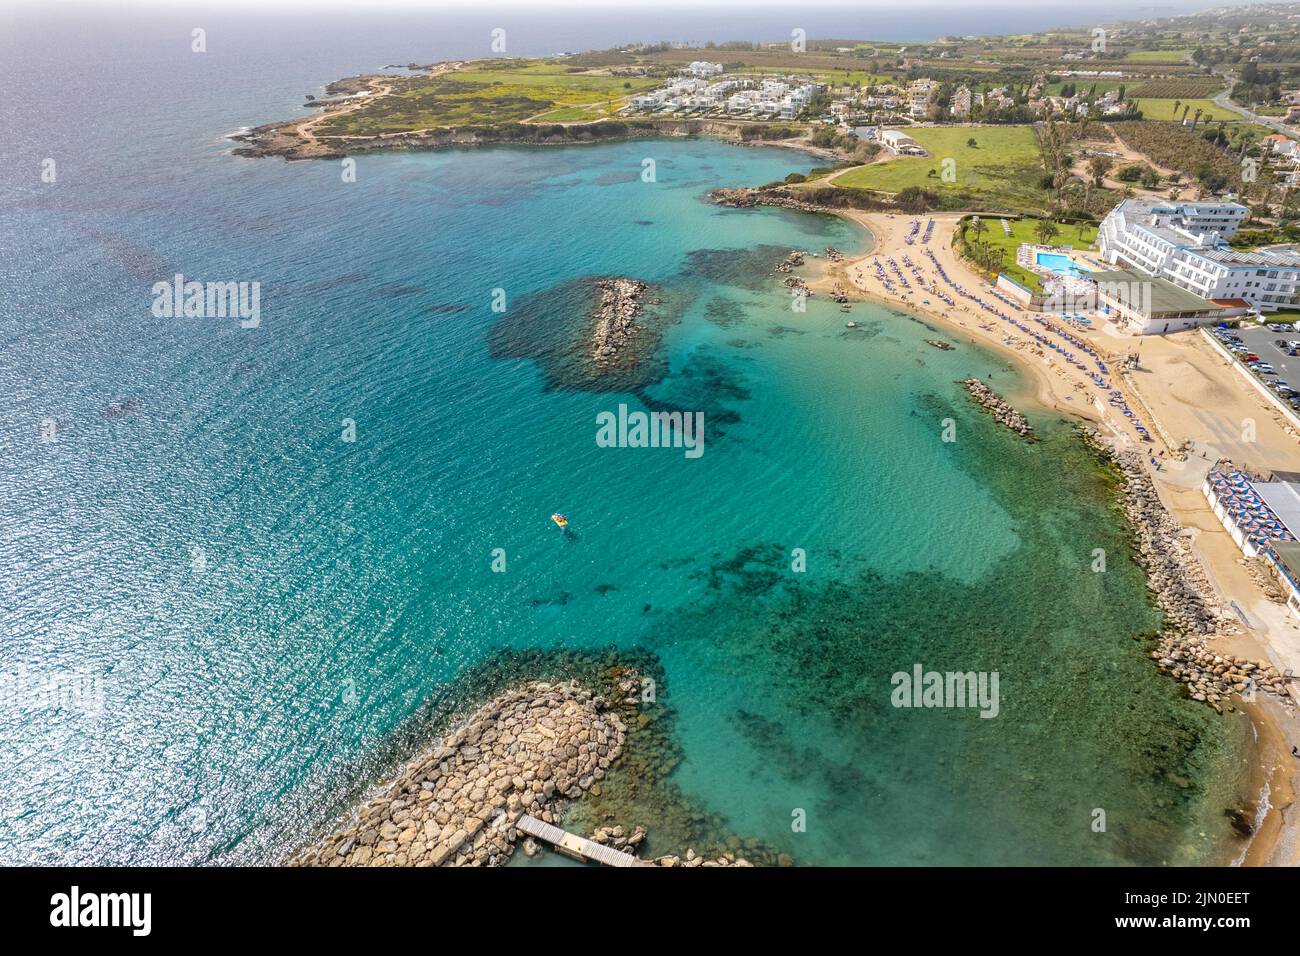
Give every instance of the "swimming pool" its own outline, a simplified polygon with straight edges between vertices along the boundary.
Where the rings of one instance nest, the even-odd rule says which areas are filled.
[[[1036,254],[1036,263],[1041,267],[1045,268],[1058,275],[1067,275],[1077,277],[1088,275],[1089,271],[1080,267],[1065,255],[1041,252]]]

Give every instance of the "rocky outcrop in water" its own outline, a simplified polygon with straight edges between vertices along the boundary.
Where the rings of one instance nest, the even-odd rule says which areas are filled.
[[[620,277],[598,280],[599,301],[593,313],[594,324],[591,356],[594,363],[601,368],[616,366],[630,359],[628,350],[642,328],[635,322],[642,312],[641,299],[648,287],[646,283],[633,279]]]
[[[977,378],[968,378],[961,383],[980,406],[990,411],[995,421],[1028,440],[1035,440],[1035,436],[1026,418],[981,380]]]
[[[804,265],[805,261],[804,253],[798,250],[792,250],[788,255],[775,266],[774,271],[776,273],[786,274],[791,273],[793,269]]]
[[[409,762],[378,796],[365,802],[334,832],[292,861],[293,866],[433,866],[502,865],[508,860],[519,834],[514,826],[523,812],[555,824],[566,800],[576,799],[599,784],[622,751],[627,727],[605,699],[574,682],[554,684],[534,682],[502,694],[476,710],[463,725],[431,749]]]

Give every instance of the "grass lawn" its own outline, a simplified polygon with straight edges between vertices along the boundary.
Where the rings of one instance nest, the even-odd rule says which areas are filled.
[[[1023,243],[1037,244],[1038,240],[1034,232],[1039,220],[1029,218],[1009,222],[1012,230],[1011,236],[1005,235],[998,218],[994,216],[982,216],[987,228],[978,241],[988,243],[1005,252],[1003,271],[1010,277],[1036,292],[1042,292],[1041,277],[1016,264],[1016,252]],[[1065,246],[1082,251],[1088,249],[1095,240],[1097,229],[1091,225],[1084,226],[1081,236],[1077,225],[1057,223],[1058,235],[1049,241],[1052,245]],[[964,237],[969,245],[974,239],[970,222],[965,225]]]
[[[1300,311],[1292,310],[1278,310],[1277,312],[1267,313],[1264,314],[1264,320],[1266,324],[1283,323],[1294,323],[1300,320]]]
[[[834,180],[836,186],[862,188],[895,193],[909,186],[918,186],[941,195],[946,190],[971,194],[993,209],[1009,212],[1041,211],[1048,194],[1038,185],[1042,175],[1039,150],[1032,129],[1026,126],[963,126],[959,127],[926,127],[905,130],[931,153],[931,157],[902,157],[850,170]],[[948,183],[941,178],[945,158],[955,160],[955,182]],[[967,140],[974,138],[976,147],[967,146]]]
[[[1192,99],[1138,98],[1129,96],[1128,100],[1134,102],[1143,114],[1143,119],[1165,121],[1181,121],[1184,107],[1190,107],[1187,118],[1189,125],[1197,109],[1201,109],[1203,113],[1198,128],[1205,123],[1205,113],[1212,115],[1215,123],[1222,120],[1232,123],[1243,122],[1244,118],[1233,111],[1220,107],[1209,99]],[[1173,112],[1176,103],[1178,106],[1177,113]]]
[[[379,97],[361,108],[322,125],[322,134],[369,134],[462,125],[491,125],[521,121],[544,115],[549,122],[592,120],[613,110],[628,96],[660,82],[649,78],[629,78],[573,73],[563,66],[537,62],[503,61],[501,65],[487,64],[436,77],[422,76],[403,78],[394,86],[394,95]]]

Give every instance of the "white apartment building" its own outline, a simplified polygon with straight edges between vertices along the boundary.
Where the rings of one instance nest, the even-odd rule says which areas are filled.
[[[908,103],[910,115],[914,117],[923,117],[927,114],[932,96],[936,87],[930,79],[918,79],[908,86]]]
[[[973,106],[972,94],[969,88],[964,86],[957,89],[954,93],[951,101],[950,108],[952,114],[957,117],[965,117],[969,115]]]
[[[722,74],[723,70],[722,64],[703,61],[694,61],[688,65],[683,72],[688,73],[692,76],[705,78]]]
[[[726,100],[726,110],[731,113],[744,113],[748,112],[753,108],[756,98],[754,93],[750,92],[735,93]]]
[[[1230,202],[1169,202],[1130,198],[1117,205],[1102,221],[1097,238],[1104,261],[1131,266],[1147,274],[1163,278],[1205,299],[1240,298],[1264,312],[1300,306],[1300,253],[1290,249],[1252,252],[1232,250],[1225,241],[1234,234],[1249,212],[1245,206]]]

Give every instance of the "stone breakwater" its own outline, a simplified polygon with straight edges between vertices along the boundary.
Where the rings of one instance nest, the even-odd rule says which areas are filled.
[[[648,287],[646,283],[633,279],[620,277],[597,280],[596,285],[599,295],[599,300],[593,312],[594,321],[591,357],[596,366],[603,368],[616,366],[627,359],[627,350],[642,329],[636,321],[643,312],[641,299]]]
[[[557,822],[565,800],[578,798],[598,784],[621,753],[627,726],[606,700],[574,682],[554,684],[535,682],[506,692],[481,707],[436,747],[410,761],[378,796],[363,803],[340,828],[290,862],[295,866],[449,866],[505,864],[519,835],[514,825],[524,812],[550,823]]]
[[[1231,612],[1217,605],[1209,578],[1192,550],[1189,536],[1163,505],[1137,451],[1118,450],[1102,440],[1094,430],[1084,429],[1084,439],[1100,457],[1116,466],[1124,479],[1123,510],[1135,534],[1135,557],[1146,573],[1148,585],[1168,621],[1150,655],[1160,669],[1185,685],[1192,699],[1206,703],[1222,713],[1230,695],[1255,690],[1285,695],[1287,682],[1274,667],[1230,654],[1219,654],[1207,644],[1216,636],[1240,632]]]
[[[980,406],[990,411],[994,420],[1021,436],[1032,441],[1035,437],[1027,419],[981,380],[976,378],[968,378],[961,383]]]
[[[571,802],[586,795],[584,804],[599,800],[614,768],[624,763],[631,734],[644,733],[653,721],[639,711],[641,676],[626,667],[611,667],[598,682],[606,694],[594,692],[575,679],[556,682],[530,681],[501,693],[472,713],[458,728],[406,764],[327,835],[290,860],[291,866],[498,866],[507,863],[518,843],[530,857],[542,848],[515,827],[524,812],[558,827]],[[741,853],[728,849],[705,856],[688,847],[683,855],[662,855],[641,864],[671,867],[753,866]],[[594,827],[592,840],[636,856],[646,839],[645,827],[625,827],[616,821]]]

